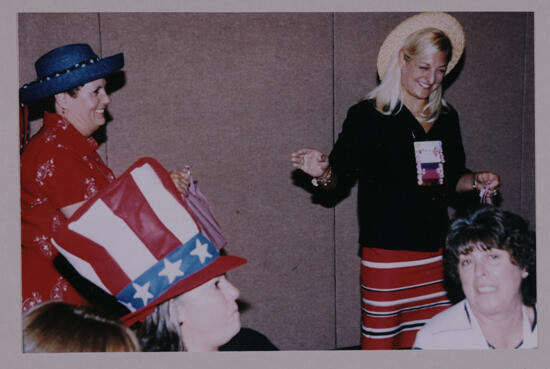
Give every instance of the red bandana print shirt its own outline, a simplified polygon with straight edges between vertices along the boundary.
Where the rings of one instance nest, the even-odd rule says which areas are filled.
[[[81,305],[84,301],[53,266],[52,260],[58,254],[50,239],[52,232],[66,220],[60,209],[66,206],[88,199],[115,179],[113,172],[107,167],[97,152],[98,144],[92,137],[87,138],[82,135],[66,120],[59,115],[45,112],[43,126],[26,147],[21,157],[21,218],[22,252],[22,293],[23,311],[41,302],[55,299]]]

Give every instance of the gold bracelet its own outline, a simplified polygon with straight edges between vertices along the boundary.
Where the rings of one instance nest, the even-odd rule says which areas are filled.
[[[323,187],[327,187],[332,181],[333,177],[333,173],[331,167],[329,166],[321,176],[312,178],[311,183],[316,187],[322,186]]]

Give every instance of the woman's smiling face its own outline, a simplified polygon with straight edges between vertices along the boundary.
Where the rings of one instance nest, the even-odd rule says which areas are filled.
[[[458,269],[463,291],[473,311],[486,317],[505,312],[510,309],[522,304],[522,296],[520,288],[522,279],[526,277],[526,272],[512,262],[509,252],[504,250],[493,248],[485,250],[478,246],[474,246],[473,250],[465,255],[460,255]]]
[[[441,83],[445,74],[447,66],[446,54],[442,51],[438,51],[434,53],[417,57],[413,59],[408,58],[401,50],[399,58],[401,69],[401,86],[406,100],[410,99],[423,100],[427,100],[431,92],[437,88]]]
[[[105,123],[105,118],[104,113],[111,100],[107,94],[105,88],[106,80],[102,78],[87,83],[80,87],[74,97],[65,92],[61,103],[61,107],[65,112],[65,116],[70,123],[85,137],[89,136]]]

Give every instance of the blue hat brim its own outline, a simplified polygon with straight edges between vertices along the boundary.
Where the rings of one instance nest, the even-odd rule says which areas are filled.
[[[106,76],[121,69],[124,65],[124,59],[123,52],[115,55],[102,59],[92,64],[89,64],[74,70],[64,73],[45,81],[36,81],[29,84],[25,85],[19,89],[19,94],[20,102],[25,104],[38,101],[48,96],[56,94],[84,84]]]

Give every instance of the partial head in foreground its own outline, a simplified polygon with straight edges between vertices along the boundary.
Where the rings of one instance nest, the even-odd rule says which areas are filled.
[[[128,327],[114,319],[109,318],[90,307],[84,306],[76,306],[58,301],[51,301],[36,306],[24,314],[23,321],[23,352],[30,353],[47,352],[51,353],[62,352],[127,352],[140,351],[138,341],[135,335]]]

